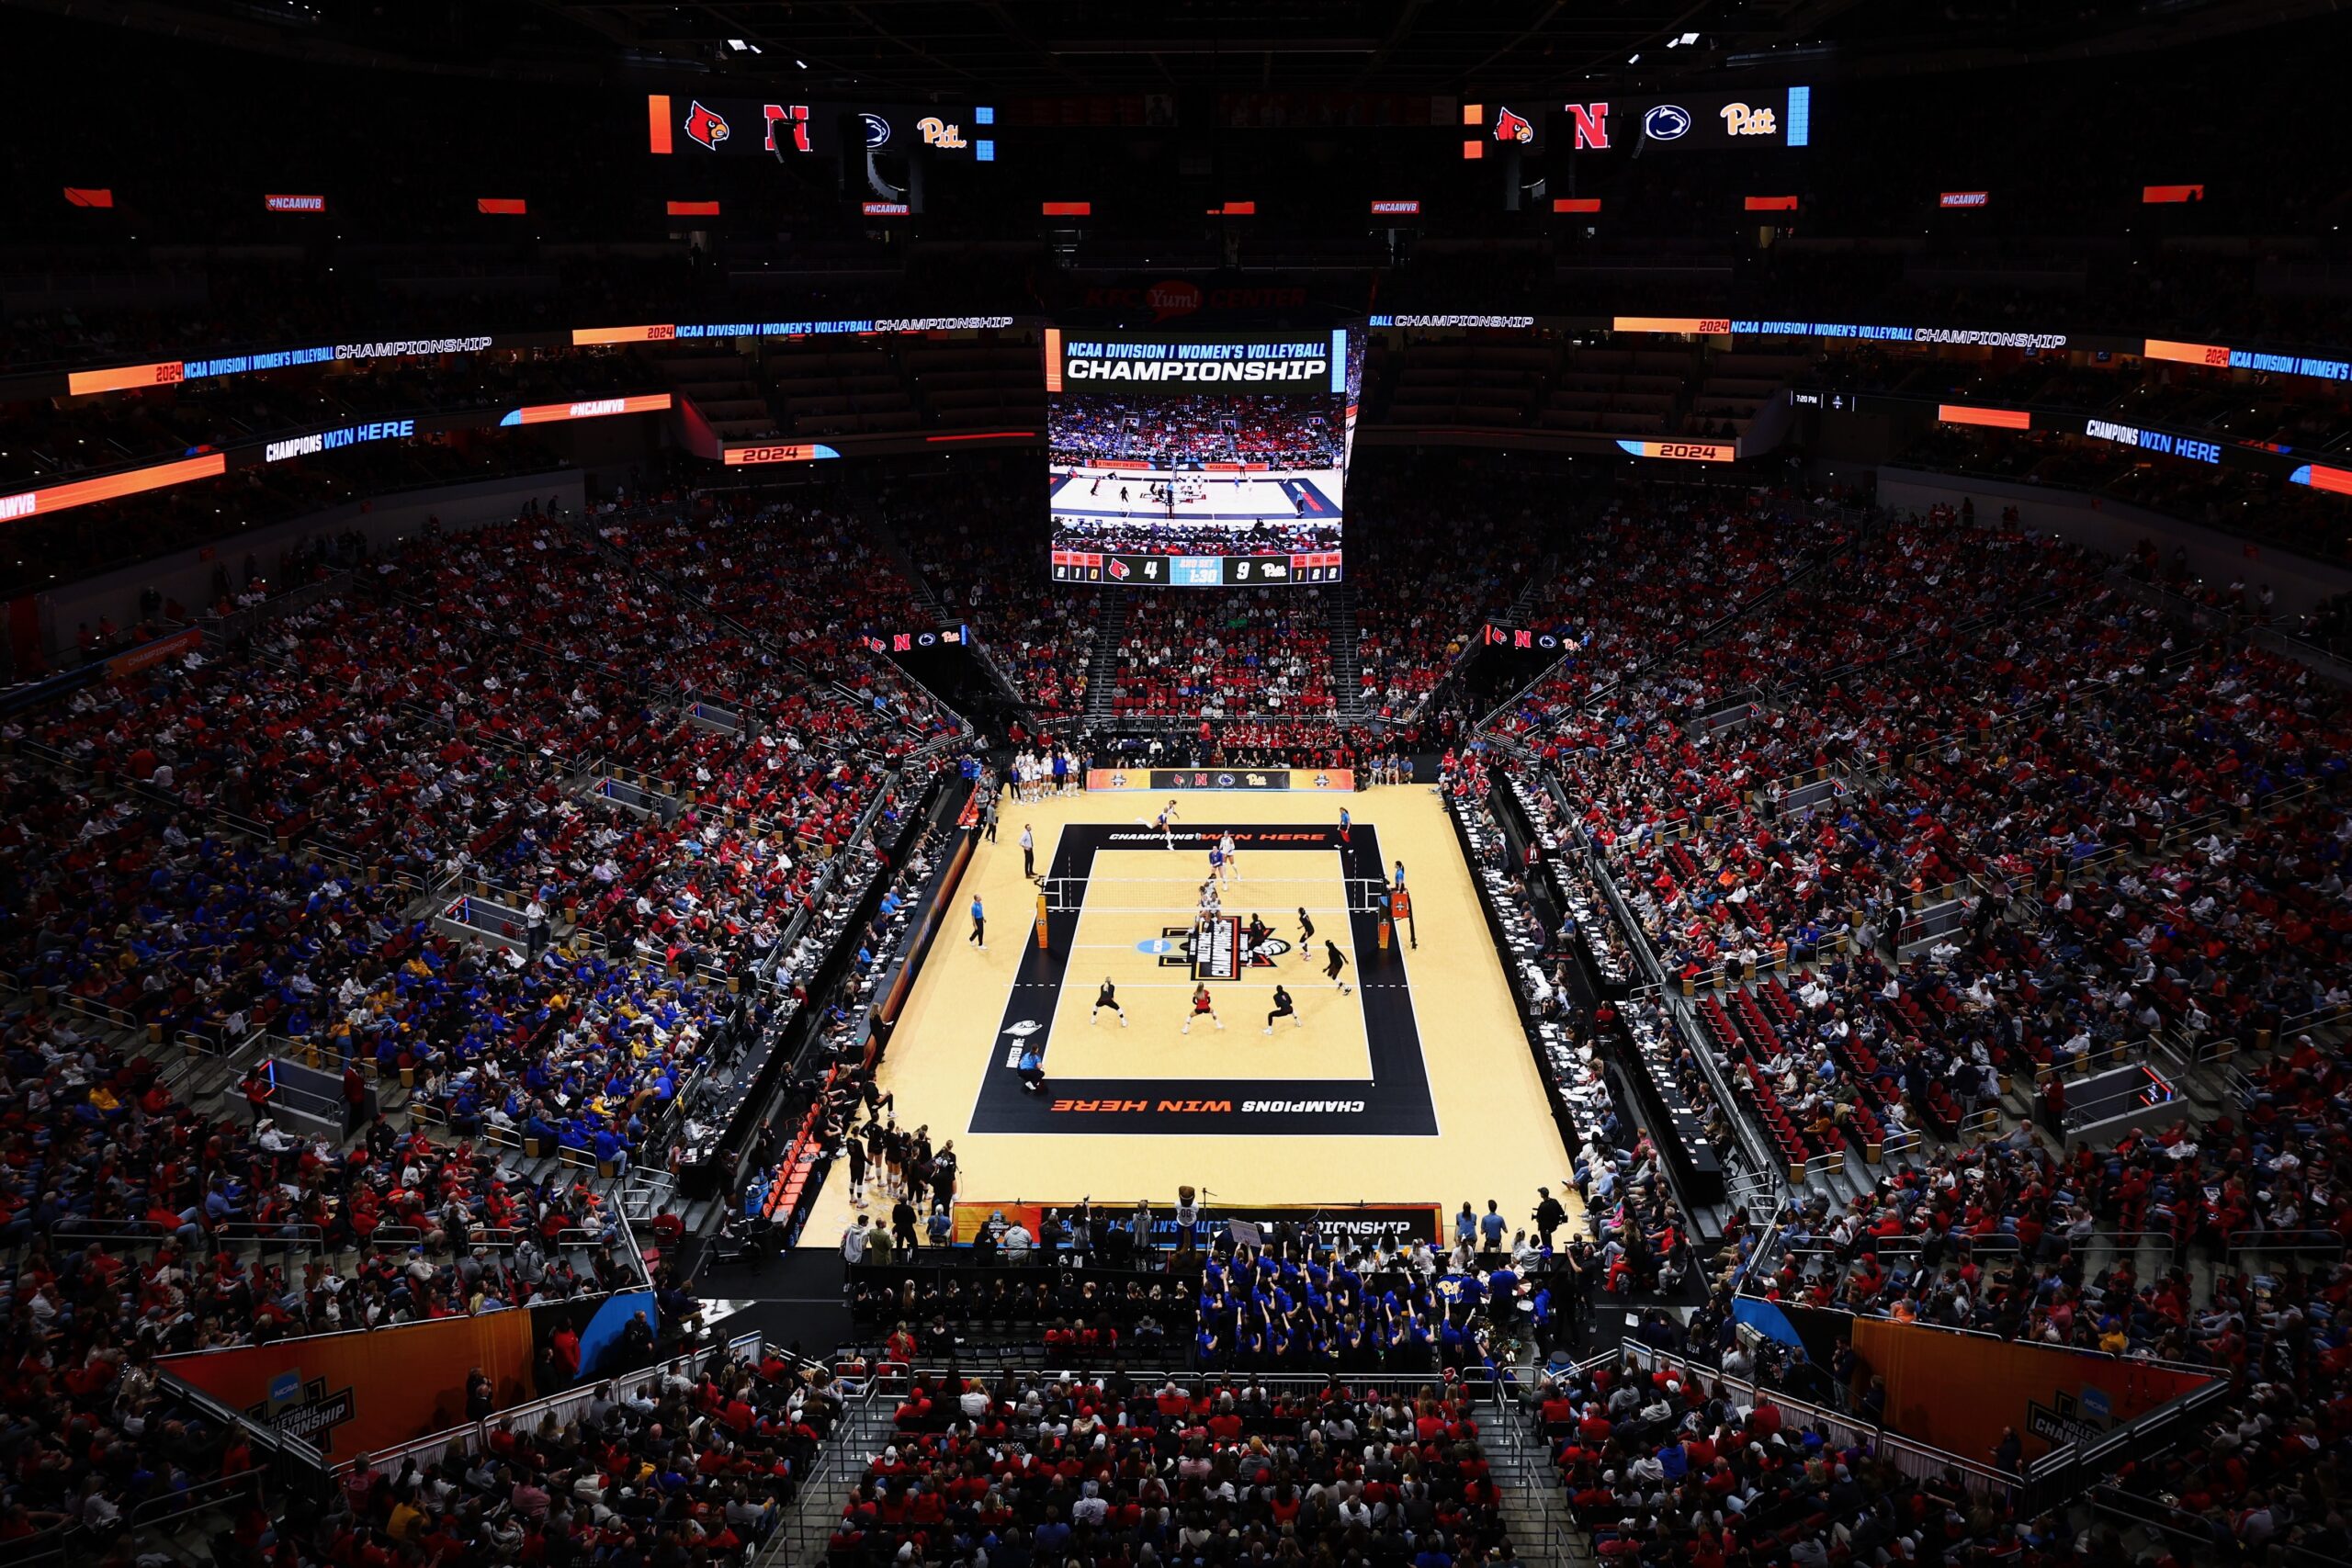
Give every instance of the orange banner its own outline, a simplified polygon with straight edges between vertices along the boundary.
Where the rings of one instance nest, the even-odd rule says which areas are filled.
[[[2030,428],[2031,421],[2030,411],[1978,407],[1964,405],[1939,404],[1939,418],[1941,423],[2023,430]]]
[[[2230,364],[2230,348],[2224,345],[2167,340],[2149,339],[2143,342],[2143,357],[2226,369]]]
[[[337,1461],[465,1424],[467,1379],[477,1365],[493,1381],[495,1408],[506,1408],[534,1397],[532,1313],[516,1310],[379,1329],[308,1337],[259,1346],[161,1358],[161,1369],[242,1412],[275,1422]]]
[[[1618,438],[1614,445],[1630,455],[1664,459],[1730,463],[1737,459],[1736,444],[1679,440],[1657,440]]]
[[[2203,1376],[2091,1352],[2020,1343],[1880,1319],[1855,1319],[1851,1344],[1871,1372],[1884,1377],[1887,1386],[1886,1424],[1898,1433],[1987,1464],[2007,1427],[2017,1428],[2026,1461],[2076,1438],[2105,1432],[2211,1381]]]
[[[2307,484],[2315,489],[2341,494],[2352,494],[2352,471],[2317,464],[2306,464],[2290,476],[2295,482]]]
[[[749,446],[727,446],[722,448],[721,460],[730,466],[758,465],[790,462],[806,462],[839,457],[837,449],[821,443],[767,443]]]
[[[68,375],[68,389],[72,396],[175,384],[183,380],[183,361],[169,361],[73,372]]]
[[[584,400],[573,402],[526,406],[511,412],[501,421],[502,425],[524,425],[666,411],[673,406],[673,393],[663,392]]]
[[[0,496],[0,522],[55,512],[219,475],[225,471],[225,456],[218,452],[204,456],[151,465],[129,471],[72,481],[38,491]]]
[[[571,342],[576,346],[581,346],[673,340],[676,335],[675,324],[662,323],[595,328],[576,328],[571,331]]]
[[[1658,333],[1682,334],[1725,334],[1731,330],[1729,318],[1690,318],[1639,316],[1620,316],[1612,318],[1612,330],[1626,333]]]

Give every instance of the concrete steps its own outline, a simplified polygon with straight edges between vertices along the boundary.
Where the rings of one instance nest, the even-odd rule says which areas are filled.
[[[1329,592],[1327,618],[1331,687],[1338,716],[1343,724],[1361,723],[1364,716],[1361,666],[1361,633],[1355,611],[1355,593],[1352,584],[1343,581]]]
[[[1488,1462],[1515,1561],[1533,1568],[1580,1568],[1593,1560],[1589,1546],[1575,1527],[1546,1444],[1533,1427],[1532,1414],[1506,1392],[1496,1404],[1478,1412],[1481,1448]],[[1520,1369],[1522,1386],[1533,1386],[1526,1378],[1530,1369]]]
[[[1115,699],[1118,694],[1118,655],[1133,592],[1124,590],[1105,590],[1102,595],[1100,614],[1090,650],[1087,671],[1086,718],[1091,726],[1099,727],[1108,724],[1115,716]]]
[[[786,1509],[774,1535],[754,1567],[823,1562],[832,1529],[870,1461],[892,1441],[895,1401],[883,1394],[865,1400],[854,1399],[821,1451],[814,1468]]]

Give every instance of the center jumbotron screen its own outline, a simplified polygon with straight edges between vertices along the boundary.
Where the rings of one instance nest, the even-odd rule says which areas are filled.
[[[1049,504],[1053,528],[1052,568],[1055,580],[1182,587],[1331,582],[1340,580],[1342,493],[1362,363],[1360,333],[1216,339],[1053,332],[1047,333]]]

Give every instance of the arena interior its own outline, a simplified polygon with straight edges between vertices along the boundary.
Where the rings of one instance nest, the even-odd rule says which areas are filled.
[[[0,1568],[2323,1568],[2352,1558],[2352,214],[2340,81],[2352,28],[2333,0],[1181,0],[1150,8],[1079,0],[0,0],[9,79],[0,254]]]

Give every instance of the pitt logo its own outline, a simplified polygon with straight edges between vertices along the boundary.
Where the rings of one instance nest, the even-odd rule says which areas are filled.
[[[1531,143],[1533,139],[1533,128],[1529,121],[1506,107],[1499,107],[1493,131],[1494,140]]]
[[[1776,116],[1770,108],[1751,109],[1747,104],[1735,102],[1723,107],[1718,112],[1724,122],[1726,134],[1733,136],[1770,136],[1778,134]]]
[[[917,129],[924,145],[948,150],[962,150],[967,145],[958,124],[944,122],[937,117],[925,117],[919,120]]]
[[[708,109],[697,101],[694,102],[684,128],[689,137],[708,150],[714,150],[730,135],[730,129],[726,119]]]

